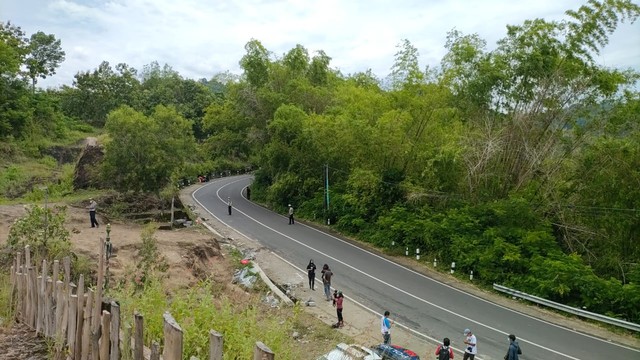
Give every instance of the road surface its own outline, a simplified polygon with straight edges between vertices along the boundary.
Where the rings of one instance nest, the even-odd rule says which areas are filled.
[[[314,259],[319,271],[323,264],[329,264],[334,274],[332,287],[343,290],[353,299],[378,314],[388,309],[398,324],[434,342],[439,342],[443,337],[448,337],[460,344],[464,328],[470,328],[478,339],[478,360],[503,359],[508,345],[507,334],[516,333],[524,354],[524,359],[564,360],[569,359],[640,359],[640,350],[617,344],[544,321],[490,302],[439,282],[356,246],[339,238],[298,222],[289,226],[286,214],[277,214],[245,199],[243,189],[253,181],[250,175],[217,179],[193,192],[193,198],[215,218],[246,236],[256,240],[303,271],[310,259]],[[227,215],[227,198],[233,201],[233,214]]]

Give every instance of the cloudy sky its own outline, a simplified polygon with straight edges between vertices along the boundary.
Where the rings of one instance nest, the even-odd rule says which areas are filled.
[[[218,72],[229,71],[240,74],[239,60],[244,54],[244,46],[252,37],[258,40],[278,57],[300,43],[313,55],[314,51],[323,50],[333,59],[331,65],[346,74],[372,69],[380,78],[389,73],[397,43],[406,38],[419,50],[421,66],[437,66],[445,52],[444,46],[447,32],[454,28],[466,34],[476,33],[486,40],[490,50],[503,37],[508,24],[521,24],[525,19],[543,18],[547,20],[563,20],[565,10],[578,8],[587,0],[539,0],[533,1],[497,0],[234,0],[0,0],[0,21],[9,21],[21,27],[29,35],[38,31],[54,34],[61,42],[67,57],[55,76],[39,82],[41,86],[54,86],[71,83],[75,73],[96,68],[104,59],[113,65],[124,62],[138,69],[153,61],[169,64],[182,75],[189,78],[210,78]],[[640,69],[640,20],[633,25],[623,24],[611,38],[610,43],[596,59],[600,64],[611,67]]]

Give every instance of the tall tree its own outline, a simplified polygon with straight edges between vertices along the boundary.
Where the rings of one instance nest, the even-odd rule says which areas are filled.
[[[398,50],[395,55],[395,61],[391,69],[390,79],[391,85],[393,89],[398,89],[402,87],[420,83],[424,79],[424,75],[420,70],[418,58],[419,58],[419,52],[416,47],[412,45],[408,39],[404,39],[401,43],[396,46]]]
[[[258,88],[266,84],[268,80],[270,61],[270,53],[257,39],[251,39],[245,46],[246,53],[240,61],[240,66],[244,69],[244,74],[248,82],[254,87]]]
[[[26,60],[28,75],[32,83],[32,91],[35,91],[35,85],[38,78],[45,78],[55,74],[56,70],[65,59],[65,53],[62,49],[60,40],[55,38],[54,34],[47,34],[41,31],[30,36],[29,49],[29,53]]]

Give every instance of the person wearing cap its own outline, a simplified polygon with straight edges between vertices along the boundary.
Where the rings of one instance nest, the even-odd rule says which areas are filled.
[[[97,205],[96,200],[95,202],[93,198],[90,198],[88,207],[89,211],[91,226],[92,228],[96,227],[100,227],[96,219],[96,215]]]
[[[462,360],[474,360],[475,356],[477,353],[477,341],[476,336],[472,333],[470,329],[466,328],[464,331],[465,338],[464,342],[465,346],[465,352]]]
[[[508,337],[509,341],[510,341],[508,351],[504,358],[506,360],[519,360],[519,354],[521,354],[522,353],[519,346],[518,342],[516,340],[516,336],[512,334],[511,333]]]
[[[289,204],[288,207],[289,207],[288,211],[289,219],[289,225],[295,224],[294,223],[294,210],[291,204]]]

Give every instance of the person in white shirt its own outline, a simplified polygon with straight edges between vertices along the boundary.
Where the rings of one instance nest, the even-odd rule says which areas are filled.
[[[95,202],[93,198],[89,198],[89,206],[87,207],[89,210],[91,226],[92,228],[96,227],[100,227],[96,219],[96,215],[97,205],[96,200]]]
[[[294,223],[294,208],[289,203],[289,208],[288,212],[289,218],[289,225],[295,224]]]
[[[381,319],[381,334],[382,332],[383,340],[384,344],[390,345],[391,344],[391,340],[390,329],[393,324],[393,320],[389,319],[390,312],[389,311],[385,311],[383,316]]]
[[[466,337],[464,342],[465,346],[465,352],[463,358],[463,360],[474,360],[475,356],[477,353],[477,340],[475,335],[473,335],[470,329],[465,329],[464,332],[465,337]]]

